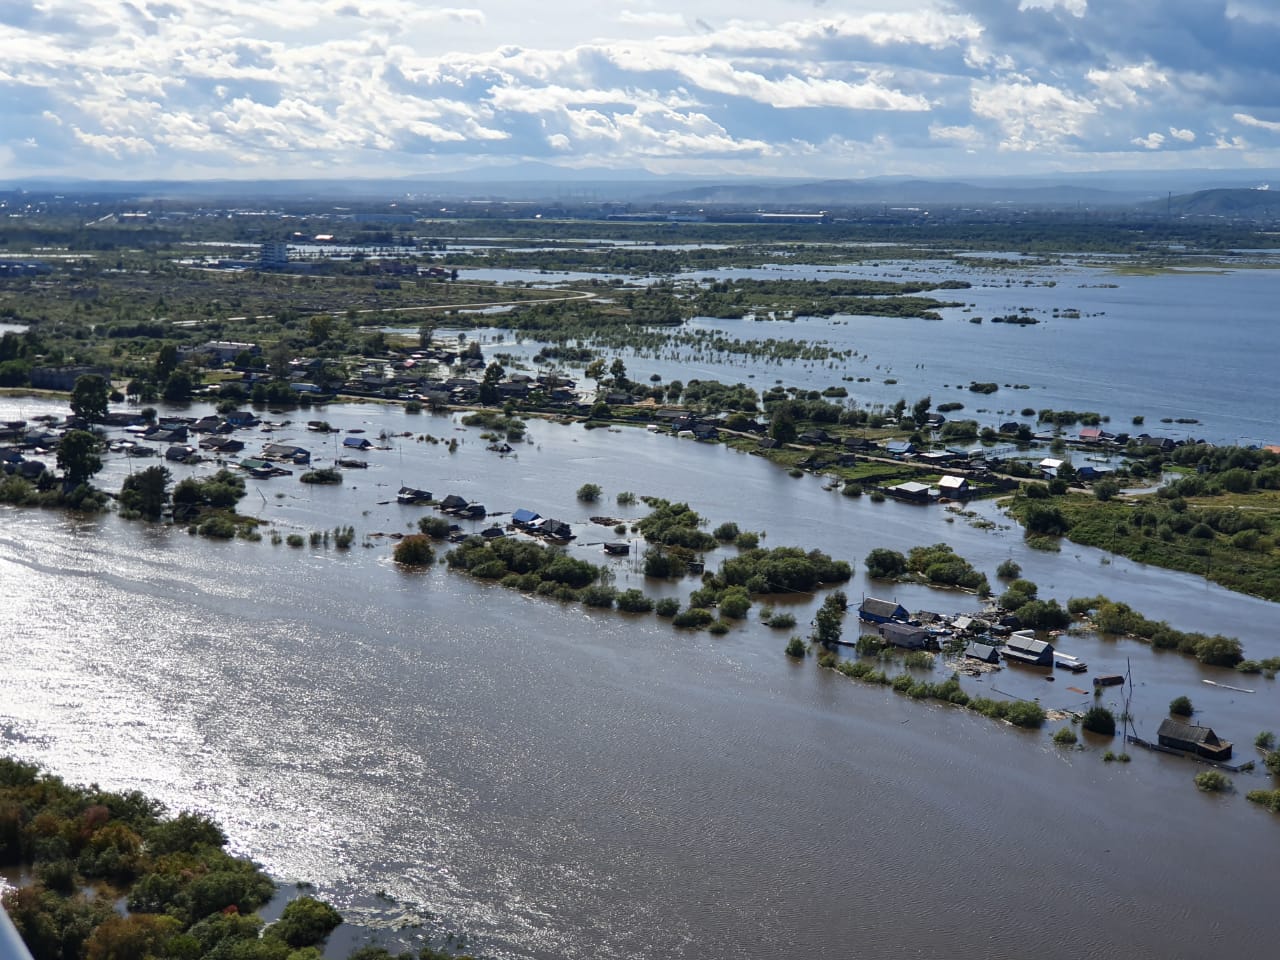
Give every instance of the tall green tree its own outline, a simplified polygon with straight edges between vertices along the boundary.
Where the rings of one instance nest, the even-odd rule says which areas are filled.
[[[177,367],[179,360],[177,349],[173,343],[165,343],[160,348],[154,363],[153,372],[154,379],[158,382],[165,382]]]
[[[81,430],[70,430],[62,439],[57,449],[56,462],[66,481],[73,486],[88,482],[102,467],[102,462],[98,454],[99,443],[97,438],[91,433]]]
[[[79,377],[75,382],[70,401],[70,406],[74,415],[88,422],[101,422],[107,417],[110,385],[104,377],[94,374],[87,374]]]
[[[171,477],[170,471],[164,466],[156,465],[147,468],[127,478],[121,488],[120,501],[125,508],[134,511],[150,519],[159,519],[169,496],[168,487]]]

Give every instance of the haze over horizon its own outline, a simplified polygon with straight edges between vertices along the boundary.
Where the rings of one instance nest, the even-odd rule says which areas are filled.
[[[899,175],[924,177],[1280,167],[1280,10],[1251,0],[1113,0],[1105,5],[1084,0],[919,0],[908,9],[887,0],[759,0],[744,20],[740,3],[638,0],[615,7],[569,0],[544,6],[499,0],[450,7],[411,0],[132,0],[10,0],[0,8],[0,175],[135,179],[394,177],[539,164],[571,170],[636,170],[676,176],[854,178]]]

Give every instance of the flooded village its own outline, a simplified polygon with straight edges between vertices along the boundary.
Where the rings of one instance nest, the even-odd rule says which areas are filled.
[[[317,346],[285,356],[268,341],[194,339],[174,360],[200,373],[182,401],[94,366],[32,367],[47,391],[0,395],[0,452],[10,495],[0,533],[0,575],[24,631],[6,654],[6,742],[74,779],[148,790],[172,805],[209,811],[277,878],[315,883],[355,925],[408,945],[425,929],[466,931],[495,956],[649,956],[656,943],[648,922],[613,915],[619,897],[707,956],[738,956],[767,929],[820,953],[869,927],[887,938],[896,885],[927,884],[945,916],[960,916],[973,875],[1000,893],[1004,922],[1033,906],[1018,886],[1029,873],[1097,952],[1130,927],[1098,920],[1116,895],[1139,905],[1147,954],[1176,949],[1188,933],[1161,925],[1155,906],[1185,856],[1240,875],[1212,907],[1227,923],[1197,943],[1259,946],[1250,922],[1269,867],[1253,856],[1277,827],[1263,794],[1275,789],[1264,736],[1275,715],[1274,599],[1231,590],[1218,579],[1231,549],[1264,557],[1272,534],[1239,523],[1238,504],[1266,503],[1276,453],[1191,410],[1148,417],[1106,403],[1062,402],[1023,365],[990,398],[975,354],[968,377],[911,385],[901,357],[868,384],[861,359],[741,364],[732,352],[677,362],[642,347],[597,345],[577,367],[532,359],[545,344],[512,328],[462,326],[456,316],[425,331],[384,324],[380,342],[338,361]],[[817,876],[863,890],[871,912],[817,926],[791,923]],[[37,508],[40,496],[70,495],[66,436],[95,437],[88,485],[103,493],[104,510]],[[916,342],[977,329],[956,306],[946,321],[878,319],[877,326],[916,324]],[[1186,545],[1192,569],[1131,558],[1120,549],[1129,535],[1151,548]],[[974,925],[941,919],[932,935],[962,956],[982,950]],[[121,394],[89,417],[68,410],[86,376]],[[1222,510],[1209,490],[1234,469],[1254,479]],[[113,742],[113,763],[75,732],[97,722]],[[1101,546],[1075,540],[1101,511],[1111,526]],[[838,798],[819,825],[795,815],[815,798]],[[1026,931],[1018,943],[1057,956],[1049,935]],[[1001,326],[1002,337],[1055,331],[1047,324]],[[1224,773],[1228,789],[1197,788],[1200,772]],[[167,472],[156,501],[142,496],[157,467]],[[709,865],[707,875],[672,868],[691,859]],[[739,319],[740,336],[772,332]],[[544,946],[516,946],[535,928]],[[922,811],[904,831],[903,808]]]

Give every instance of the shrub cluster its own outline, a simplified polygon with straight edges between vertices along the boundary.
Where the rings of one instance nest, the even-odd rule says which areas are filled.
[[[1244,660],[1242,646],[1239,640],[1221,635],[1210,635],[1176,630],[1163,621],[1151,621],[1124,604],[1112,601],[1100,595],[1094,597],[1072,598],[1068,601],[1068,611],[1075,616],[1091,615],[1095,627],[1102,633],[1133,636],[1150,643],[1158,649],[1173,649],[1186,655],[1193,656],[1206,665],[1236,667]]]

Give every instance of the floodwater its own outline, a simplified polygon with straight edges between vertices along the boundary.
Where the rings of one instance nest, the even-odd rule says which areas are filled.
[[[385,537],[430,511],[393,503],[402,482],[483,501],[492,512],[526,506],[575,524],[575,554],[605,563],[598,544],[613,532],[586,522],[596,512],[632,519],[643,511],[614,504],[620,490],[686,500],[711,520],[766,532],[765,545],[818,547],[857,564],[870,549],[947,541],[993,579],[998,561],[1013,556],[1048,597],[1104,593],[1181,627],[1238,635],[1254,658],[1280,654],[1273,627],[1280,605],[1234,596],[1194,577],[1152,569],[1065,543],[1062,555],[1035,553],[985,505],[998,527],[983,530],[942,509],[846,498],[743,453],[635,430],[615,432],[533,421],[515,456],[499,457],[458,420],[369,405],[324,408],[258,439],[308,445],[319,462],[338,455],[340,437],[306,433],[300,421],[319,417],[380,442],[340,488],[309,488],[292,477],[253,483],[241,507],[292,533],[353,523],[359,545],[349,550],[212,542],[141,523],[0,508],[0,595],[9,628],[0,649],[0,734],[9,753],[39,761],[68,779],[149,791],[174,807],[206,809],[225,823],[235,845],[284,880],[308,879],[356,920],[418,922],[401,936],[465,930],[475,951],[500,958],[767,957],[1047,957],[1271,956],[1277,820],[1242,797],[1271,783],[1263,773],[1239,774],[1234,795],[1199,794],[1192,762],[1136,751],[1130,764],[1103,763],[1110,740],[1072,751],[1051,744],[1052,723],[1033,733],[845,679],[781,655],[787,637],[750,619],[722,638],[673,630],[667,622],[529,598],[437,569],[419,574],[395,569]],[[1149,737],[1173,695],[1190,694],[1206,721],[1250,757],[1254,733],[1277,725],[1276,682],[1212,669],[1132,643],[1071,636],[1059,644],[1101,672],[1134,670],[1134,718]],[[1038,696],[1047,707],[1080,707],[1077,679],[1010,669],[965,684],[976,694]],[[889,591],[912,609],[973,610],[973,598],[915,586]],[[0,420],[56,409],[46,402],[0,398]],[[146,462],[113,458],[98,480],[108,489]],[[632,561],[610,561],[620,588],[644,583]],[[579,504],[572,492],[587,480],[605,488],[601,504]],[[791,601],[802,632],[820,597]],[[886,591],[858,574],[846,588],[851,597]],[[1256,689],[1248,695],[1202,684],[1207,678]],[[457,453],[419,437],[459,438]],[[695,581],[650,590],[684,595]]]
[[[999,264],[977,267],[924,259],[816,267],[807,263],[697,271],[681,279],[828,280],[862,278],[900,282],[968,280],[972,288],[923,294],[964,306],[940,310],[941,320],[863,316],[799,317],[792,321],[694,319],[690,325],[742,340],[787,339],[826,343],[836,350],[853,350],[857,356],[846,361],[769,362],[755,357],[664,347],[657,355],[621,350],[632,378],[643,381],[653,372],[666,380],[717,379],[767,389],[775,380],[809,389],[844,386],[862,407],[931,395],[935,404],[951,401],[965,404],[952,418],[976,418],[984,426],[1019,419],[1022,408],[1094,411],[1110,418],[1110,432],[1133,431],[1132,417],[1146,419],[1136,432],[1225,443],[1264,444],[1280,440],[1274,413],[1280,409],[1280,382],[1271,366],[1278,345],[1272,306],[1280,297],[1280,269],[1236,269],[1136,275],[1078,263],[1037,264],[1014,270]],[[991,323],[992,318],[1024,313],[1041,321],[1033,326]],[[997,393],[983,396],[967,390],[971,381],[998,383]],[[536,355],[538,344],[524,340],[528,356]],[[1194,424],[1161,421],[1195,419]]]

